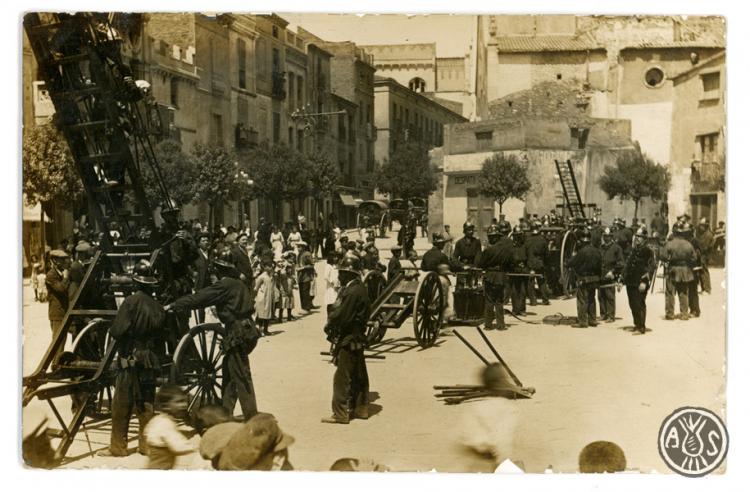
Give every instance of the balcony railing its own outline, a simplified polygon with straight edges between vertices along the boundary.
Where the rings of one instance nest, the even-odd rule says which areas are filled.
[[[246,127],[241,123],[235,126],[235,144],[237,148],[242,149],[252,148],[257,145],[258,137],[258,132],[251,128]]]
[[[692,164],[692,172],[691,179],[694,191],[700,192],[703,191],[710,191],[723,190],[725,182],[725,167],[723,162],[713,161],[694,161]]]

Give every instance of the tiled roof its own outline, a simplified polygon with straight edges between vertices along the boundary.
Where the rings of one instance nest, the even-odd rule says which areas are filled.
[[[583,51],[599,49],[604,49],[604,47],[599,45],[592,39],[586,36],[581,37],[563,36],[506,36],[495,38],[498,52],[549,52],[572,51]]]
[[[666,40],[662,41],[656,40],[658,41],[646,41],[638,43],[633,43],[622,47],[622,49],[646,49],[669,48],[725,48],[725,43],[716,40],[694,41],[672,41]]]

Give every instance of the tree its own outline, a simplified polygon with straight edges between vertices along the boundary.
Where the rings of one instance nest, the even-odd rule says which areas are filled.
[[[527,175],[527,166],[518,159],[516,155],[497,153],[483,161],[481,172],[478,181],[480,194],[491,198],[498,203],[501,211],[503,203],[510,198],[522,199],[532,186]]]
[[[198,174],[198,165],[194,155],[183,153],[180,143],[174,140],[168,139],[158,143],[154,150],[164,184],[171,198],[175,200],[179,206],[189,203],[194,198],[196,178]],[[148,167],[143,181],[147,197],[153,207],[161,205],[163,195],[161,189],[151,175],[151,171]]]
[[[193,201],[197,203],[203,202],[209,204],[209,228],[213,231],[214,215],[217,208],[223,204],[225,200],[231,199],[236,195],[237,187],[236,173],[237,167],[235,156],[224,148],[212,145],[197,144],[191,152],[197,166],[197,172],[191,186]]]
[[[53,201],[66,208],[71,209],[80,204],[85,192],[82,183],[66,141],[62,135],[52,123],[24,128],[22,148],[23,178],[23,191],[25,195],[27,204],[34,205],[41,202],[43,208],[48,208]]]
[[[322,202],[324,198],[329,197],[335,192],[336,187],[341,180],[341,174],[337,165],[329,159],[327,155],[321,152],[314,152],[308,159],[310,164],[309,168],[310,174],[310,195],[314,199],[315,207],[315,220],[317,221],[318,214],[322,207]]]
[[[310,161],[300,153],[285,145],[275,145],[269,148],[260,148],[251,153],[246,163],[248,173],[254,183],[253,190],[253,196],[257,198],[264,198],[272,201],[274,212],[274,220],[278,222],[281,218],[281,203],[286,200],[293,201],[306,197],[309,191],[310,173]]]
[[[376,173],[376,185],[379,191],[389,194],[395,198],[426,197],[437,189],[438,182],[436,173],[429,156],[427,147],[418,142],[409,141],[400,144],[398,148],[390,154],[389,158],[379,167]]]
[[[649,198],[656,201],[664,198],[670,186],[671,178],[669,171],[665,167],[660,165],[644,154],[636,142],[636,147],[622,152],[617,159],[615,166],[608,166],[604,169],[604,173],[599,180],[599,186],[608,196],[610,200],[618,196],[621,200],[632,200],[635,205],[634,217],[637,218],[639,206],[642,199]]]

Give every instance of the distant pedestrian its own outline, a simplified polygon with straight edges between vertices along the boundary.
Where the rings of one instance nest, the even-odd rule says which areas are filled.
[[[274,288],[274,279],[273,281],[274,267],[270,262],[263,265],[262,272],[256,281],[255,300],[255,304],[256,322],[263,335],[269,335],[268,329],[270,320],[273,316]]]
[[[332,252],[328,256],[324,271],[325,291],[324,303],[325,301],[327,315],[329,316],[333,310],[338,297],[340,285],[337,266],[341,257],[340,253]]]

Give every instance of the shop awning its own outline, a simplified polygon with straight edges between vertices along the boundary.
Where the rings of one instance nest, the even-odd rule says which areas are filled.
[[[23,221],[38,222],[41,220],[41,216],[42,212],[41,204],[37,203],[34,207],[23,204]],[[44,217],[44,221],[48,223],[52,222],[45,212]]]
[[[355,207],[359,204],[358,203],[351,194],[341,192],[340,191],[339,196],[342,202],[345,206],[350,206]]]

